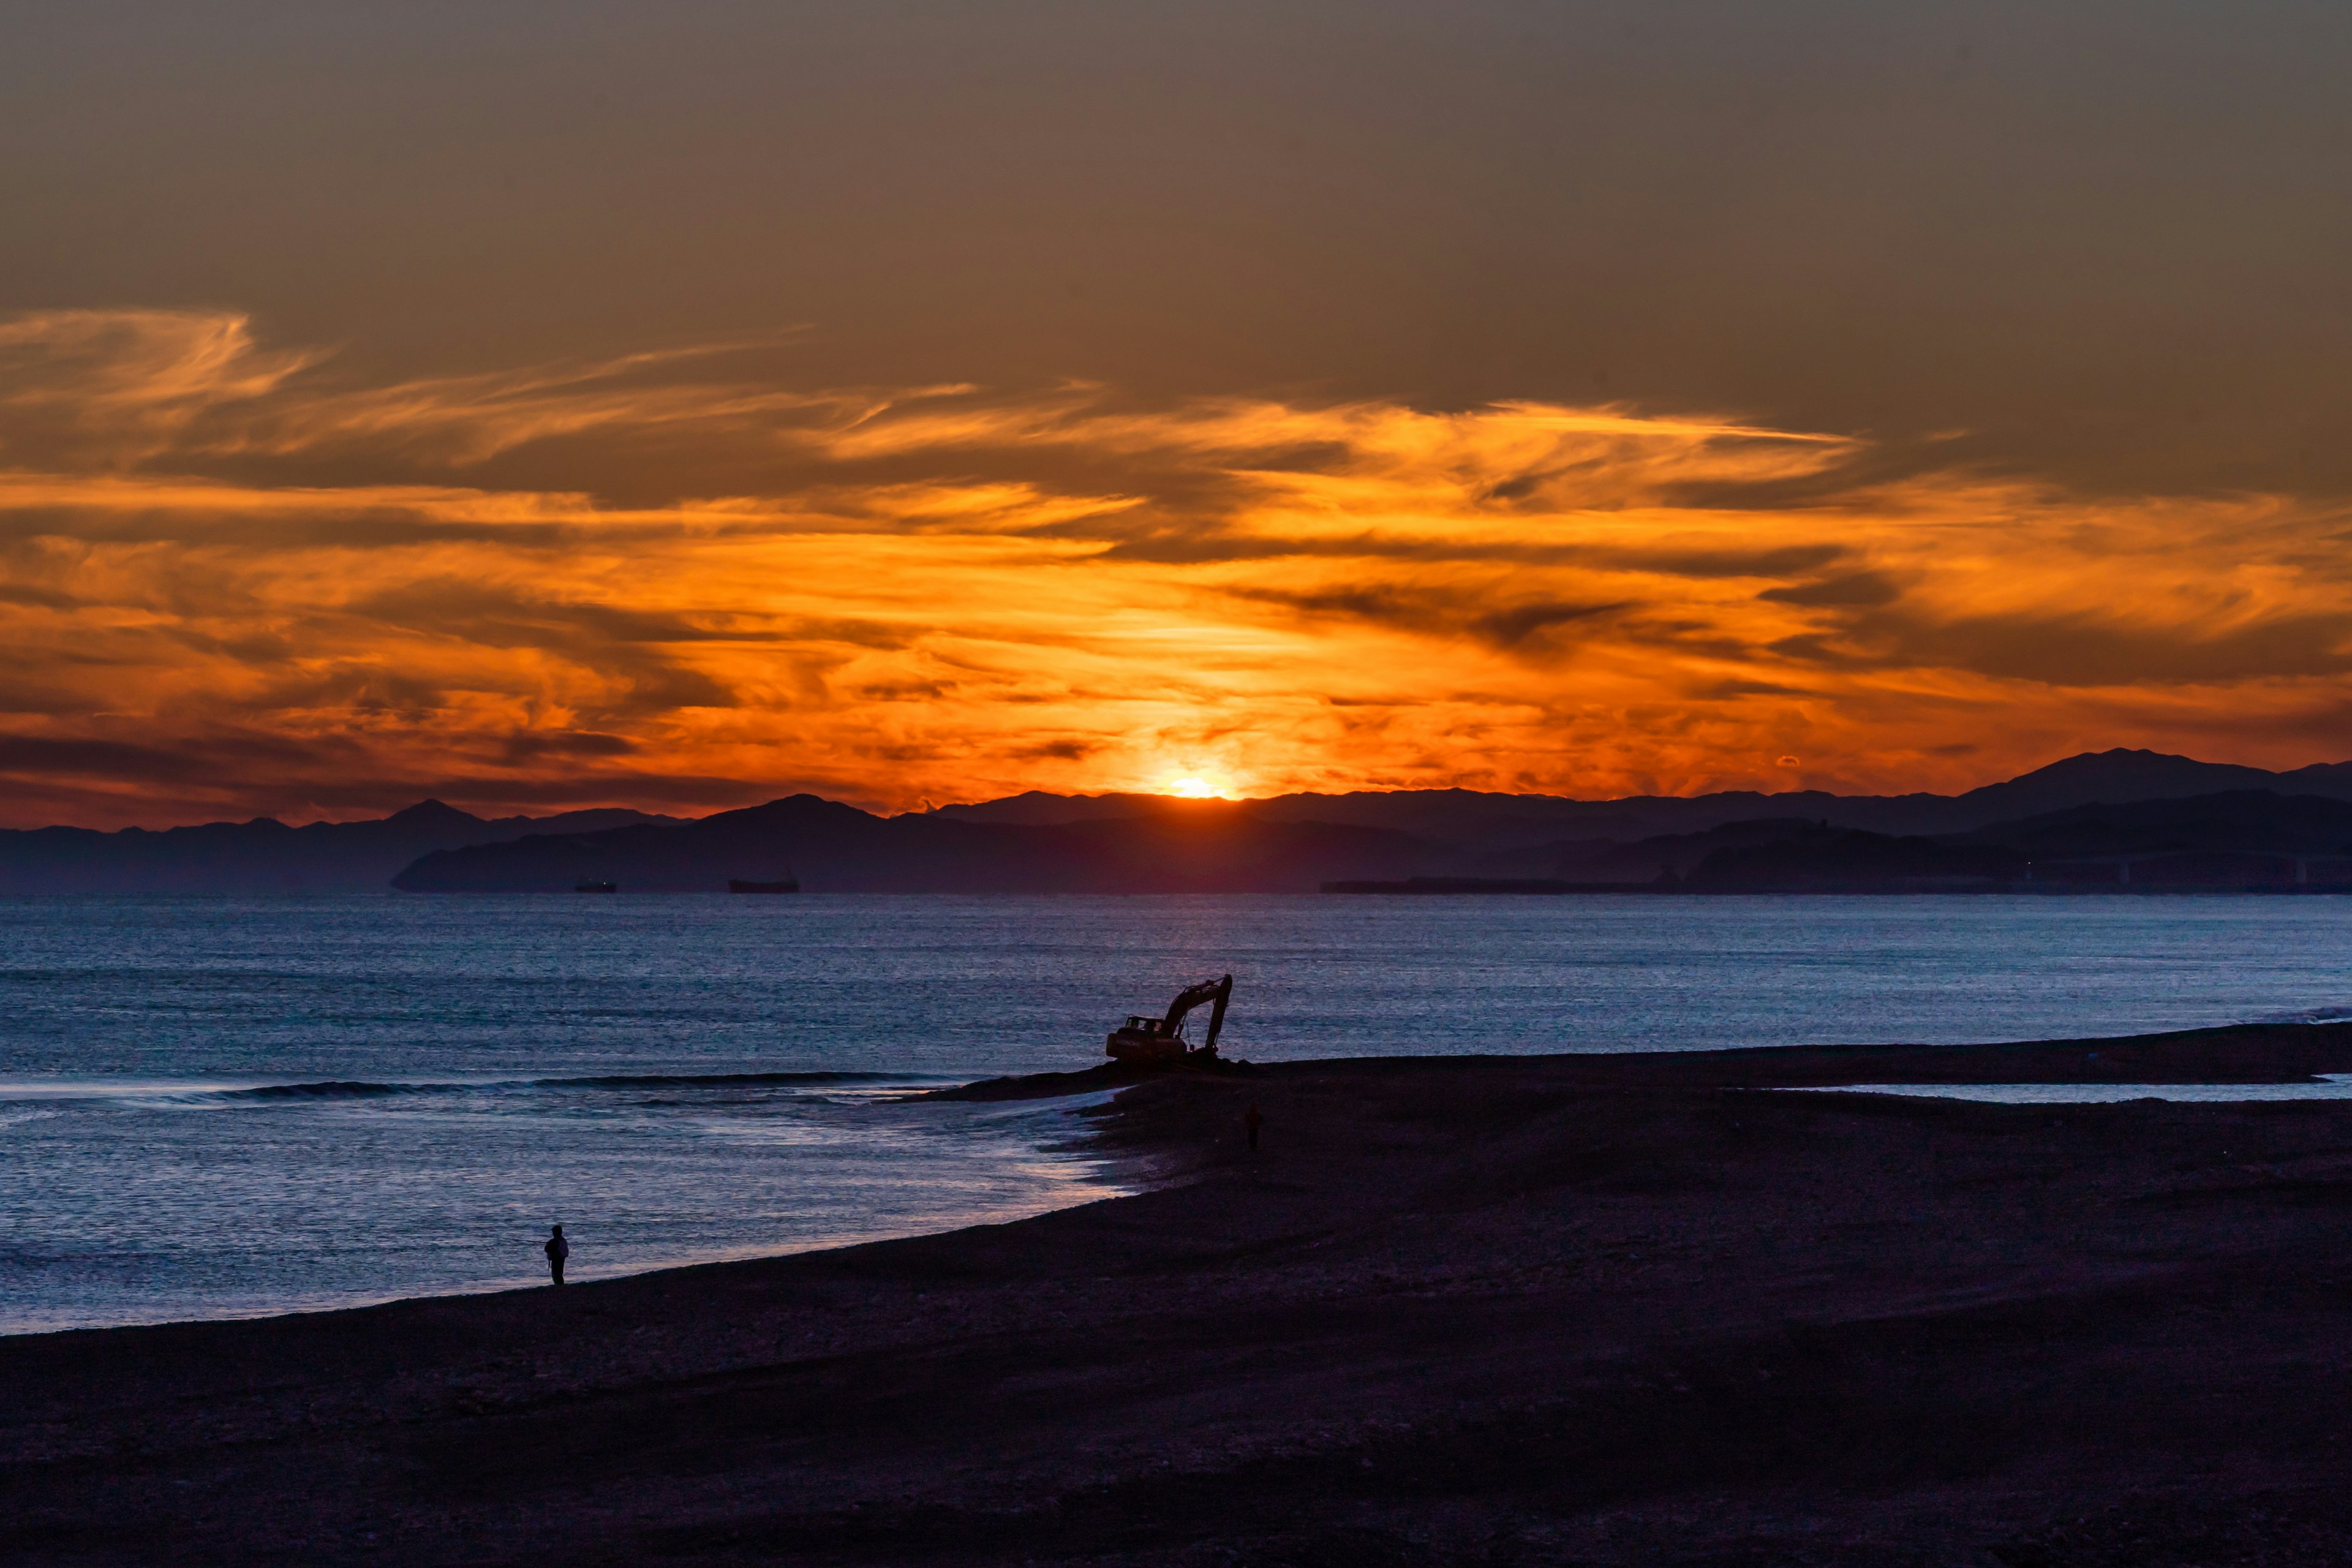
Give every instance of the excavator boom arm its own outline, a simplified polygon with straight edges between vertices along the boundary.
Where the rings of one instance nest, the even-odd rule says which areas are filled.
[[[1168,1008],[1162,1031],[1170,1036],[1177,1034],[1186,1015],[1193,1008],[1204,1003],[1214,1003],[1206,1044],[1213,1047],[1224,1018],[1234,977],[1229,973],[1215,981],[1205,981],[1188,987],[1180,993]]]

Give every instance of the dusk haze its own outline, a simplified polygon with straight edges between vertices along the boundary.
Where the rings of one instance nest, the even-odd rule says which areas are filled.
[[[2352,1546],[2352,7],[2307,0],[0,0],[0,1560],[38,1566],[662,1563],[686,1568],[2319,1568]]]

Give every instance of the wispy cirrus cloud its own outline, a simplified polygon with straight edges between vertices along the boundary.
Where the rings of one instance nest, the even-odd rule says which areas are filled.
[[[14,459],[130,464],[172,450],[215,410],[262,400],[321,357],[312,352],[260,349],[247,319],[239,315],[157,310],[59,310],[31,313],[0,323],[0,449]]]
[[[1466,411],[1238,397],[1138,409],[1102,387],[794,389],[745,358],[746,345],[369,386],[339,378],[331,354],[268,345],[232,314],[77,311],[0,321],[1,768],[22,819],[157,820],[251,811],[351,813],[434,793],[483,804],[724,805],[803,787],[888,806],[1038,788],[1141,789],[1202,773],[1248,791],[1444,784],[1601,794],[1736,786],[1961,787],[2084,744],[2142,743],[2275,762],[2303,761],[2336,716],[2352,643],[2341,513],[2288,495],[2087,498],[2016,479],[1900,463],[1856,438],[1627,409],[1503,403]]]

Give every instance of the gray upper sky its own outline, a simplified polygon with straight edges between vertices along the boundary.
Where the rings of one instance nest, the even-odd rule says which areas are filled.
[[[353,374],[439,374],[793,331],[776,374],[810,386],[960,381],[1019,391],[1079,377],[1140,398],[1262,392],[1461,406],[1515,396],[1719,412],[1793,428],[1937,441],[1936,461],[1978,460],[2095,489],[2346,489],[2352,211],[2346,199],[2352,6],[2307,3],[2042,0],[2033,4],[1507,0],[1317,3],[605,3],[88,0],[0,5],[0,310],[165,305],[247,310],[275,341],[334,345]]]

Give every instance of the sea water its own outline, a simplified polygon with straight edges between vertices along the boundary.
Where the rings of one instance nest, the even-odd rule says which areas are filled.
[[[2263,1018],[2337,1016],[2352,1001],[2352,898],[656,897],[620,896],[0,900],[0,1331],[252,1314],[530,1283],[547,1224],[565,1223],[577,1279],[685,1262],[767,1254],[1015,1217],[1117,1193],[1117,1174],[1072,1144],[1084,1130],[1068,1101],[974,1105],[914,1100],[916,1090],[985,1076],[1088,1067],[1126,1013],[1157,1013],[1183,981],[1230,971],[1237,977],[1223,1052],[1266,1061],[1335,1055],[1641,1050],[1877,1041],[1943,1043],[2120,1034]]]

